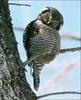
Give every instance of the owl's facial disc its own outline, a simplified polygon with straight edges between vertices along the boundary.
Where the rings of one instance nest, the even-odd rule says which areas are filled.
[[[47,7],[40,12],[42,13],[39,13],[38,17],[36,18],[40,20],[45,24],[57,30],[58,30],[62,27],[63,23],[63,17],[60,12],[56,9],[52,7]]]
[[[56,29],[57,30],[59,30],[63,25],[63,17],[60,12],[56,9],[54,8],[50,8],[49,21],[48,20],[49,24],[48,22],[49,26],[50,26]]]

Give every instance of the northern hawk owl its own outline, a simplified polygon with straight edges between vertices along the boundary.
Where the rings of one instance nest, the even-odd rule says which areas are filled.
[[[61,27],[62,26],[64,21],[63,22],[63,17],[60,12],[56,9],[52,7],[46,7],[45,9],[40,12],[36,19],[29,23],[26,28],[24,32],[23,39],[24,46],[27,54],[27,58],[29,62],[28,65],[29,66],[33,69],[32,75],[33,77],[33,81],[35,90],[37,91],[39,86],[40,81],[40,77],[39,75],[44,65],[45,64],[46,64],[52,61],[56,56],[57,55],[59,54],[60,46],[60,40],[59,31]]]

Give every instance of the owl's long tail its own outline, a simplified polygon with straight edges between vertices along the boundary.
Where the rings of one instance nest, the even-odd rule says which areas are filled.
[[[38,63],[34,62],[33,65],[33,78],[34,88],[37,92],[39,87],[40,81],[40,76],[39,76],[42,69],[42,65]]]

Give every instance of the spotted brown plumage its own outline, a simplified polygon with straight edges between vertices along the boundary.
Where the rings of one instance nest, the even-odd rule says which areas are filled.
[[[23,39],[24,46],[27,54],[28,61],[31,61],[27,64],[33,69],[33,75],[32,73],[34,85],[35,90],[38,90],[39,85],[40,81],[40,77],[39,75],[45,63],[46,64],[50,62],[55,58],[58,53],[59,55],[60,45],[60,41],[59,30],[63,24],[63,18],[59,11],[57,9],[50,7],[46,7],[46,9],[39,14],[36,20],[33,21],[29,23],[24,32]],[[31,59],[33,60],[30,60]]]

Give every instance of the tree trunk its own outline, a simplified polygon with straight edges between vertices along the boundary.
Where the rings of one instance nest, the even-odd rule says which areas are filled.
[[[11,21],[10,13],[9,11],[8,0],[0,0],[0,100],[36,100],[37,98],[33,91],[31,89],[29,85],[26,80],[25,75],[25,71],[23,69],[22,62],[19,55],[17,47],[17,44],[14,34]]]

